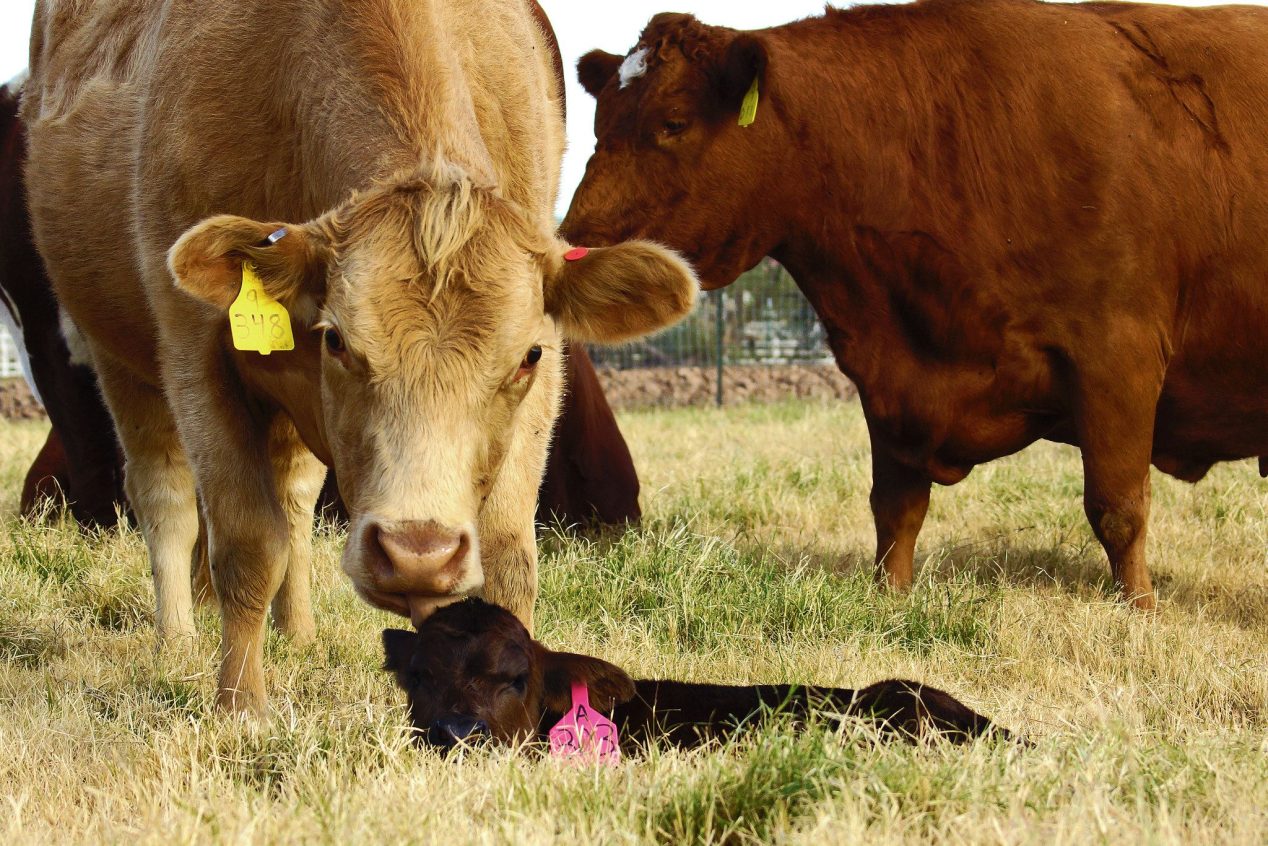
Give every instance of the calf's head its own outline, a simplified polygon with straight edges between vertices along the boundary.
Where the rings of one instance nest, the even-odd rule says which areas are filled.
[[[296,350],[272,353],[268,364],[253,352],[239,356],[246,369],[286,363],[276,396],[312,449],[335,468],[352,523],[342,566],[366,600],[419,621],[444,602],[479,591],[483,583],[477,520],[508,459],[520,465],[506,472],[531,475],[540,465],[559,390],[561,338],[611,343],[659,329],[690,311],[698,285],[691,270],[673,253],[649,243],[627,242],[566,262],[568,245],[533,224],[523,211],[449,165],[404,176],[360,193],[319,219],[298,225],[223,216],[209,219],[185,233],[170,251],[169,265],[180,289],[224,311],[240,293],[244,263],[251,262],[268,294],[287,308],[296,334]]]
[[[546,712],[565,713],[571,706],[571,686],[576,681],[588,685],[593,706],[605,712],[634,696],[634,683],[622,669],[594,657],[551,651],[532,638],[522,624],[506,610],[478,599],[468,599],[436,611],[414,632],[390,629],[383,632],[386,665],[408,696],[412,724],[428,743],[444,748],[483,736],[506,742],[537,736]]]
[[[577,67],[582,85],[597,99],[595,130],[597,143],[561,231],[579,243],[613,243],[628,237],[644,237],[679,247],[692,262],[706,288],[722,287],[758,261],[779,243],[778,214],[764,214],[773,192],[767,180],[775,165],[770,150],[788,158],[794,151],[778,142],[781,119],[770,84],[767,49],[760,34],[703,25],[690,15],[660,14],[652,19],[635,47],[625,58],[597,50],[583,56]],[[739,126],[740,107],[754,85],[760,99],[756,119],[750,126]]]

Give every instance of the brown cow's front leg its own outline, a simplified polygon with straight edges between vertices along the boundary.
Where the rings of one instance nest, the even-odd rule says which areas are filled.
[[[909,589],[913,580],[915,544],[928,510],[931,482],[927,476],[895,461],[882,443],[872,436],[873,485],[870,497],[870,503],[874,518],[877,538],[876,559],[878,580],[895,589]]]
[[[1111,374],[1102,382],[1083,376],[1078,429],[1085,474],[1084,508],[1092,528],[1108,555],[1113,577],[1124,598],[1141,610],[1152,610],[1156,604],[1145,553],[1150,497],[1150,462],[1152,450],[1154,417],[1162,375],[1150,381],[1145,374],[1133,373],[1130,380]]]

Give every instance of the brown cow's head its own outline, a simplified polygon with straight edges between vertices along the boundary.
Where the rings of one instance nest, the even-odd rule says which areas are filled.
[[[561,337],[609,343],[654,331],[689,312],[698,285],[690,269],[674,254],[652,244],[633,242],[593,251],[579,261],[564,261],[568,245],[530,221],[522,210],[448,165],[428,173],[404,176],[362,193],[314,222],[285,226],[286,236],[271,244],[269,236],[284,225],[225,216],[204,221],[180,238],[168,259],[179,288],[224,310],[241,290],[243,262],[251,261],[269,294],[288,308],[297,338],[296,351],[272,353],[293,365],[284,403],[310,447],[335,468],[352,523],[342,565],[363,597],[381,608],[412,616],[417,623],[441,603],[479,591],[483,583],[477,520],[515,532],[530,515],[560,386]],[[515,496],[489,499],[500,474]]]
[[[537,735],[546,712],[565,713],[571,706],[571,684],[583,680],[590,688],[591,702],[598,710],[607,711],[634,696],[634,683],[622,669],[593,657],[551,651],[533,639],[515,616],[497,606],[473,599],[445,607],[431,616],[414,632],[390,629],[383,632],[386,666],[408,695],[412,724],[429,743],[445,749],[483,734],[501,741],[529,739]]]
[[[768,85],[767,52],[760,35],[704,25],[689,15],[661,14],[652,19],[633,51],[626,58],[595,50],[581,58],[578,68],[581,83],[597,100],[595,131],[598,141],[561,231],[575,243],[610,244],[635,235],[681,247],[707,288],[722,287],[754,265],[779,242],[778,221],[760,213],[768,193],[762,181],[771,169],[767,151],[779,120]],[[744,128],[738,125],[741,104],[755,79],[761,99],[755,123]]]

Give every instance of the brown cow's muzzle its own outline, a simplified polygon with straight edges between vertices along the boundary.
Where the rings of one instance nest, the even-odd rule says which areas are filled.
[[[483,578],[474,531],[470,528],[453,529],[431,520],[391,521],[363,518],[356,529],[360,566],[345,559],[344,567],[365,599],[378,607],[408,616],[416,626],[437,609],[467,596],[482,586]]]

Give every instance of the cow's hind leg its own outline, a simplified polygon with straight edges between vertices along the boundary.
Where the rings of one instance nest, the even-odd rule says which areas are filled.
[[[1092,528],[1107,553],[1114,580],[1125,599],[1141,610],[1154,609],[1155,598],[1146,560],[1146,539],[1150,500],[1150,470],[1155,412],[1162,374],[1153,379],[1140,372],[1098,379],[1084,375],[1081,381],[1077,426],[1085,473],[1084,508]]]
[[[135,379],[129,372],[106,359],[97,363],[102,390],[113,415],[125,457],[125,488],[148,548],[156,596],[156,626],[161,639],[194,634],[191,582],[191,555],[199,531],[193,479],[168,404],[160,391]]]
[[[311,600],[312,539],[315,507],[326,476],[326,469],[301,442],[290,420],[280,415],[273,423],[270,442],[270,452],[278,498],[286,515],[289,537],[286,573],[272,602],[272,614],[275,627],[297,644],[311,643],[316,636]]]
[[[931,482],[926,475],[898,463],[873,436],[872,441],[873,482],[870,501],[875,523],[877,542],[876,554],[877,578],[892,589],[907,589],[913,583],[915,543],[928,510]]]

